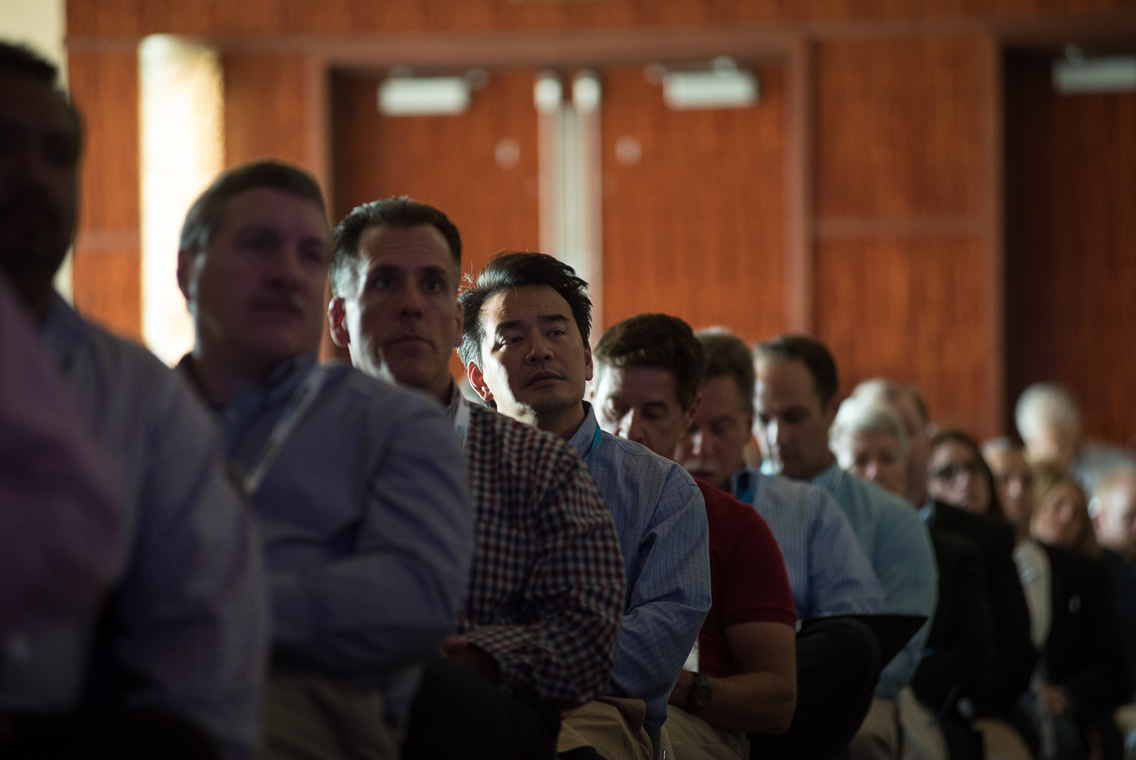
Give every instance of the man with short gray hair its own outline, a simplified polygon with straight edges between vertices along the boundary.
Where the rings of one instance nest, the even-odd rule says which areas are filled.
[[[1136,466],[1136,458],[1132,451],[1100,442],[1085,440],[1082,434],[1081,417],[1077,402],[1069,390],[1058,383],[1035,383],[1025,389],[1019,397],[1015,410],[1015,422],[1030,457],[1035,460],[1052,460],[1065,467],[1088,494],[1094,493],[1101,476],[1120,466]]]

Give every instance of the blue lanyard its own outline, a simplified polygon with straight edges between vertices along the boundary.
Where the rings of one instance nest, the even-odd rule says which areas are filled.
[[[588,450],[584,452],[583,457],[584,462],[590,466],[590,456],[598,443],[600,441],[602,429],[597,425],[594,435]]]
[[[745,483],[745,488],[735,495],[739,502],[752,505],[755,492],[755,479],[750,472],[743,472],[743,474],[739,479],[739,487],[743,478]]]

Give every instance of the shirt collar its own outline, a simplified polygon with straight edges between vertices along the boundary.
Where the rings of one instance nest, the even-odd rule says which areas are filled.
[[[595,439],[595,435],[598,423],[591,404],[586,401],[582,401],[585,415],[584,420],[568,440],[569,444],[575,448],[577,452],[582,458],[587,456],[591,449]]]
[[[41,337],[59,361],[64,365],[68,364],[75,350],[83,341],[87,334],[87,324],[79,314],[57,293],[53,293],[47,315],[40,327]]]
[[[449,401],[445,406],[444,411],[452,424],[455,421],[458,410],[464,400],[462,395],[455,382],[451,380],[450,388],[449,392],[450,396]]]
[[[834,492],[838,489],[846,474],[838,465],[834,460],[830,466],[816,475],[809,479],[809,482],[823,487],[830,492]]]
[[[265,380],[245,390],[224,408],[229,409],[262,406],[286,401],[318,361],[317,353],[313,351],[283,361],[273,369]],[[186,353],[175,367],[190,379],[192,355]]]

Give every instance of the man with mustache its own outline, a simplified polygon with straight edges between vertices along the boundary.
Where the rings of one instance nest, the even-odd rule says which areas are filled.
[[[620,758],[662,756],[667,700],[711,604],[706,514],[699,488],[682,468],[643,446],[602,432],[584,393],[593,368],[589,343],[591,306],[586,284],[569,266],[543,253],[512,253],[494,257],[461,296],[464,337],[460,351],[473,389],[500,412],[566,438],[582,456],[616,522],[628,581],[619,649],[611,681],[603,691],[604,697],[569,713],[558,749],[587,757]]]
[[[27,742],[32,757],[79,753],[113,756],[211,756],[211,742],[227,757],[245,757],[253,750],[268,625],[261,559],[250,518],[225,476],[219,443],[212,424],[181,379],[142,347],[118,338],[80,317],[54,290],[53,280],[75,232],[82,137],[79,113],[56,86],[56,68],[28,50],[0,42],[0,266],[55,360],[80,412],[76,422],[86,428],[108,463],[120,533],[110,566],[111,594],[99,599],[98,615],[75,623],[39,627],[7,640],[0,676],[0,710],[18,710],[31,722],[5,720],[0,753],[16,757],[23,730],[41,726]],[[201,725],[208,735],[202,748],[198,730],[172,732],[164,720],[149,734],[129,716],[141,707],[155,708]],[[53,723],[39,713],[79,712]],[[97,719],[84,718],[83,709],[102,708]]]
[[[273,651],[265,707],[265,743],[272,756],[334,757],[391,756],[397,752],[397,729],[404,720],[424,661],[446,642],[466,584],[473,542],[466,479],[459,446],[437,406],[420,395],[372,378],[342,363],[318,364],[316,354],[323,328],[323,297],[332,249],[321,191],[310,175],[294,167],[269,160],[242,165],[221,174],[189,209],[181,233],[177,278],[196,326],[196,345],[178,366],[214,411],[223,432],[232,472],[259,522],[272,595]]]
[[[723,331],[705,331],[696,336],[706,369],[684,415],[690,419],[677,427],[681,435],[668,443],[680,463],[703,483],[752,506],[767,523],[783,556],[797,618],[813,620],[796,638],[798,703],[789,731],[782,736],[752,736],[753,757],[822,758],[841,757],[866,714],[881,665],[876,637],[860,622],[839,616],[880,612],[884,593],[850,526],[831,496],[820,488],[745,469],[743,452],[752,426],[754,371],[749,351],[739,338]],[[645,418],[652,397],[640,383],[625,382],[610,404],[598,400],[618,380],[630,380],[634,369],[676,376],[695,362],[683,354],[661,362],[657,346],[669,343],[663,336],[678,329],[669,323],[635,326],[641,316],[612,327],[597,346],[602,370],[596,392],[601,422],[620,424],[611,418],[624,408],[627,414],[641,405],[639,416]],[[641,422],[638,429],[664,426]],[[715,547],[713,523],[711,527],[712,553]],[[675,319],[650,314],[654,319]]]
[[[466,454],[477,538],[469,589],[458,622],[458,634],[445,649],[445,656],[430,662],[411,712],[404,758],[411,759],[549,757],[554,753],[562,708],[583,704],[607,684],[615,658],[625,581],[616,528],[578,454],[566,441],[464,399],[449,372],[449,359],[461,339],[461,312],[456,302],[462,243],[457,229],[441,211],[406,197],[392,197],[355,207],[336,227],[329,317],[334,341],[349,348],[354,365],[374,376],[389,372],[399,383],[428,393],[443,405]]]

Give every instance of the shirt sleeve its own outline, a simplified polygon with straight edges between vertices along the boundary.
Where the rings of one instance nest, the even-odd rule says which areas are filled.
[[[0,505],[0,539],[4,560],[0,583],[0,633],[56,621],[77,620],[88,616],[110,581],[118,533],[119,518],[106,477],[107,463],[98,457],[92,437],[81,425],[77,406],[7,286],[0,281]]]
[[[750,509],[744,520],[738,520],[730,527],[739,531],[734,543],[731,557],[724,567],[720,596],[714,603],[722,605],[722,622],[725,627],[752,622],[775,622],[796,626],[796,616],[783,557],[772,533],[762,517],[754,510]]]
[[[884,606],[884,590],[868,557],[862,548],[847,518],[833,497],[818,487],[810,497],[809,509],[814,511],[816,516],[810,526],[810,534],[807,542],[810,601],[810,618],[850,614],[878,614]]]
[[[897,699],[902,688],[909,683],[922,657],[937,603],[937,570],[928,530],[912,508],[902,505],[896,505],[888,511],[882,511],[877,531],[875,554],[876,560],[875,568],[885,593],[883,612],[891,614],[920,615],[927,617],[927,621],[881,673],[875,696],[886,699]]]
[[[466,639],[493,655],[499,665],[503,682],[515,693],[534,694],[540,699],[568,706],[579,705],[595,696],[608,682],[616,656],[625,583],[623,561],[614,523],[579,458],[566,447],[553,458],[554,465],[535,476],[542,493],[537,506],[537,561],[531,569],[520,606],[527,623],[476,626],[465,634]]]
[[[142,475],[135,540],[124,580],[116,592],[114,608],[119,629],[114,635],[118,657],[136,684],[127,691],[131,706],[161,706],[199,720],[218,740],[224,757],[248,757],[256,744],[260,687],[264,677],[269,631],[266,591],[259,539],[248,510],[224,474],[217,430],[180,379],[154,359],[139,405],[139,417],[147,420],[147,465]]]
[[[710,605],[710,584],[707,519],[702,495],[692,479],[676,465],[668,469],[651,524],[639,543],[639,573],[631,582],[630,599],[624,614],[612,684],[617,695],[643,697],[648,703],[668,696],[697,637]]]
[[[275,644],[332,673],[361,678],[426,659],[437,652],[447,636],[455,629],[459,604],[466,587],[472,551],[472,515],[469,503],[466,468],[458,441],[445,415],[424,397],[401,391],[386,403],[376,421],[377,454],[367,485],[361,523],[353,551],[347,556],[301,572],[273,573],[272,585]]]

